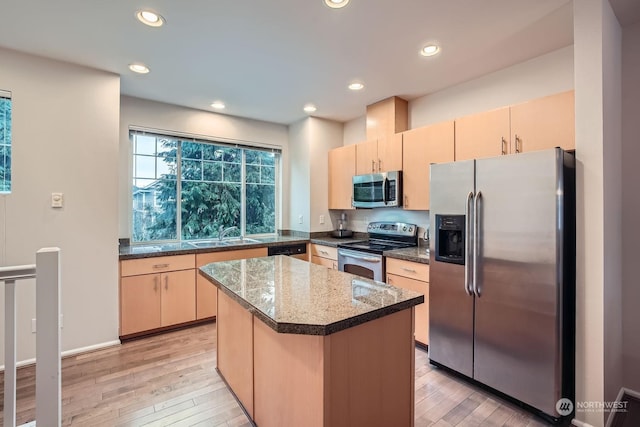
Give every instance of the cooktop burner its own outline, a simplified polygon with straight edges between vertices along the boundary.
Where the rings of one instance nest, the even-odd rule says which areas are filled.
[[[348,249],[377,254],[381,254],[385,251],[407,247],[417,246],[417,226],[413,224],[390,222],[373,222],[368,225],[367,229],[369,237],[369,241],[364,241],[338,244],[338,248]]]

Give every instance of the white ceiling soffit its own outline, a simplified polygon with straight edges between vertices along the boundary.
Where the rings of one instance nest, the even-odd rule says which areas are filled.
[[[121,92],[127,95],[206,110],[214,100],[222,100],[227,106],[223,113],[279,123],[290,124],[304,117],[303,106],[310,102],[318,106],[314,116],[340,121],[347,121],[365,114],[365,106],[393,95],[410,100],[566,46],[573,44],[572,4],[570,0],[351,0],[344,9],[330,9],[320,0],[229,1],[194,0],[102,1],[70,0],[6,0],[1,7],[0,46],[121,74]],[[136,11],[144,7],[154,9],[167,20],[162,28],[145,27],[135,19]],[[425,43],[435,41],[442,47],[441,53],[431,58],[422,57],[418,52]],[[131,62],[144,62],[152,71],[146,75],[136,75],[127,68]],[[364,81],[365,89],[358,92],[347,91],[347,84],[354,80]]]

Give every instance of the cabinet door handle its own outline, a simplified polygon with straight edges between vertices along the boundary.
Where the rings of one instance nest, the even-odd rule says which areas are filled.
[[[404,205],[405,207],[409,207],[408,198],[408,197],[406,194],[404,197]]]
[[[371,171],[374,172],[375,172],[375,160],[372,160],[372,167]]]
[[[517,153],[521,153],[522,151],[522,142],[520,137],[516,134],[515,135],[515,152]]]
[[[170,267],[168,263],[163,263],[161,264],[154,264],[153,267],[154,269],[158,269]]]
[[[168,290],[168,276],[165,276],[165,290]]]
[[[378,170],[380,173],[382,169],[381,166],[381,159],[378,159]]]
[[[154,292],[157,292],[158,290],[158,284],[159,278],[160,277],[156,276],[154,278]]]
[[[392,284],[393,282],[392,278],[389,276],[387,276],[387,282],[388,284]]]
[[[506,155],[507,153],[507,143],[504,137],[502,137],[501,140],[502,147],[501,145],[502,151],[502,155]]]

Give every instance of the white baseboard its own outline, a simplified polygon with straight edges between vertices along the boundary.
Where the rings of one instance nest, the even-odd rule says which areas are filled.
[[[66,357],[94,351],[114,346],[122,344],[119,340],[110,341],[89,346],[68,350],[61,352],[61,357]],[[16,368],[18,368],[35,364],[36,360],[35,358],[31,358],[16,363]],[[0,372],[4,372],[5,365],[0,365]]]
[[[580,427],[594,427],[592,425],[574,418],[571,423],[575,426]]]

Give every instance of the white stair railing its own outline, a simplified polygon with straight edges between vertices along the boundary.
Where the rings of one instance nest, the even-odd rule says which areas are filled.
[[[16,307],[15,294],[16,280],[36,278],[36,317],[37,321],[36,344],[36,424],[45,427],[61,426],[61,356],[60,333],[60,248],[43,248],[36,252],[36,265],[0,267],[0,281],[5,283],[5,355],[4,386],[4,427],[16,426]]]

